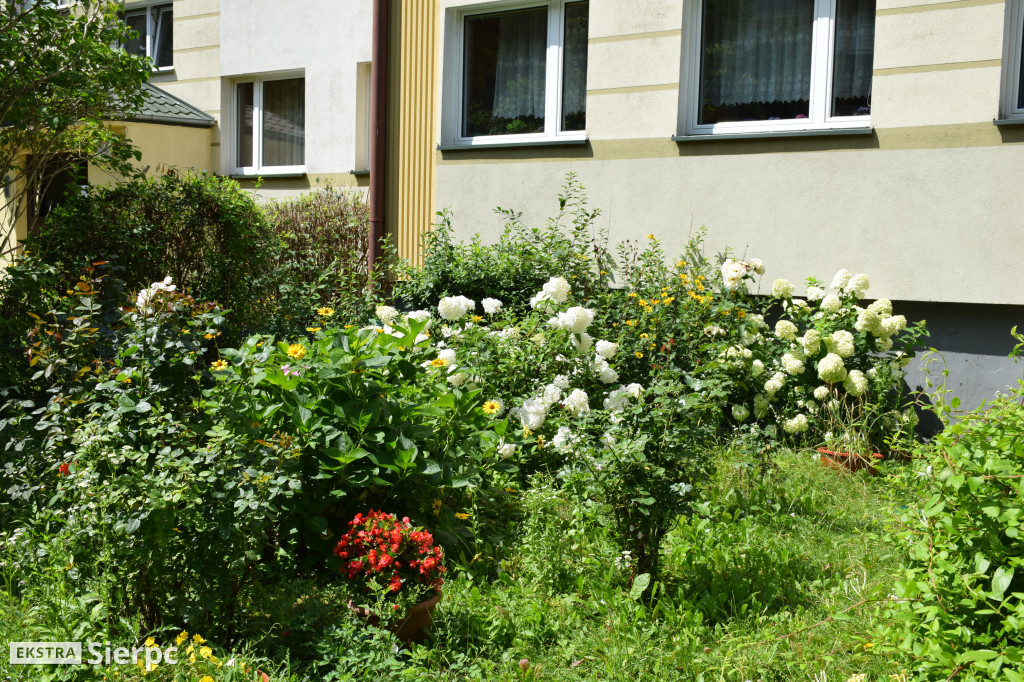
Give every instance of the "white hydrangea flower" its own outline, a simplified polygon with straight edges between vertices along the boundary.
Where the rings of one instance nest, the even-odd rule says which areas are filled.
[[[585,412],[589,412],[589,399],[586,393],[581,389],[574,389],[565,399],[562,404],[564,409],[572,415],[577,417]]]
[[[783,422],[783,429],[786,433],[793,434],[799,433],[807,431],[809,424],[806,416],[802,414],[797,414],[794,417]]]
[[[456,358],[456,353],[454,349],[446,348],[439,351],[437,355],[439,360],[443,361],[443,366],[447,366],[454,365]]]
[[[558,314],[557,318],[553,318],[547,322],[552,326],[559,329],[564,329],[577,334],[583,333],[590,325],[593,321],[595,315],[593,310],[578,306],[574,306],[565,311]]]
[[[756,394],[754,397],[754,412],[756,417],[760,419],[767,415],[769,408],[769,399],[762,394]]]
[[[827,294],[822,300],[820,308],[830,312],[836,312],[840,310],[841,306],[841,300],[836,294]]]
[[[809,301],[817,301],[822,299],[825,295],[826,291],[819,287],[813,286],[807,288],[806,295],[806,299]]]
[[[844,387],[850,395],[857,396],[863,395],[868,390],[868,378],[859,370],[854,369],[849,372],[846,378],[843,382]]]
[[[732,415],[735,420],[739,422],[743,422],[749,417],[750,413],[749,409],[744,404],[734,404],[732,407]]]
[[[572,334],[570,337],[571,342],[576,350],[582,353],[588,353],[593,345],[593,340],[591,336],[585,332],[583,332],[577,336],[576,334]]]
[[[785,353],[782,357],[782,363],[786,372],[791,375],[797,375],[801,374],[805,371],[804,360],[791,353]]]
[[[847,377],[847,372],[842,358],[838,355],[834,353],[828,353],[823,359],[819,361],[817,368],[819,378],[826,382],[831,384],[843,381]]]
[[[804,309],[809,307],[807,301],[800,299],[793,299],[789,302],[793,308],[798,309]]]
[[[431,313],[426,310],[416,310],[418,311],[413,311],[406,314],[407,319],[419,322],[428,321],[431,319]]]
[[[813,394],[816,399],[820,401],[824,401],[830,394],[829,388],[823,385],[815,388]]]
[[[563,394],[563,389],[559,386],[553,383],[545,386],[543,394],[540,399],[548,406],[554,405],[560,401]]]
[[[869,305],[866,309],[873,311],[878,317],[883,319],[892,316],[892,302],[887,299],[878,299]]]
[[[556,375],[552,381],[552,384],[562,390],[568,389],[570,385],[570,381],[567,375]]]
[[[907,322],[905,316],[901,315],[892,316],[882,320],[880,324],[880,330],[883,336],[889,337],[897,334],[901,331],[906,328]]]
[[[798,329],[794,323],[788,320],[780,320],[776,323],[775,330],[775,336],[780,339],[790,341],[795,341]]]
[[[893,343],[892,339],[887,337],[883,337],[876,340],[876,344],[881,350],[886,351],[893,349]]]
[[[854,308],[857,312],[857,319],[855,325],[856,330],[863,333],[868,332],[879,334],[881,330],[881,320],[876,310],[870,306],[866,309]]]
[[[414,340],[414,345],[418,345],[423,342],[427,341],[431,338],[427,334],[421,333],[416,336]]]
[[[148,311],[153,298],[160,292],[173,293],[176,289],[176,285],[174,285],[172,277],[168,275],[161,282],[153,282],[148,289],[143,289],[138,293],[136,301],[136,307],[141,311]]]
[[[571,288],[567,280],[562,277],[552,277],[542,288],[542,292],[546,295],[548,300],[557,303],[563,303],[571,292]]]
[[[756,274],[763,275],[765,272],[765,267],[763,263],[762,259],[757,258],[753,258],[746,261],[746,263],[749,269],[754,271]]]
[[[514,452],[515,448],[514,444],[507,443],[500,446],[497,451],[500,456],[504,458],[508,458],[512,456]]]
[[[764,316],[759,314],[748,314],[745,319],[757,327],[764,329],[768,329],[768,324],[764,320]]]
[[[536,431],[542,427],[546,419],[549,404],[537,398],[531,398],[524,402],[521,408],[516,411],[516,415],[519,419],[522,427],[532,431]]]
[[[876,367],[872,367],[867,370],[866,375],[870,380],[876,380],[878,372]]]
[[[463,296],[443,297],[438,305],[438,312],[442,318],[449,321],[453,321],[461,318],[470,310],[475,309],[475,302]]]
[[[776,279],[772,285],[772,296],[776,298],[791,298],[795,289],[794,285],[786,279]]]
[[[773,398],[776,393],[783,388],[785,381],[785,375],[780,372],[776,372],[764,385],[764,389],[766,394],[769,399]]]
[[[456,372],[449,375],[447,379],[448,383],[452,384],[453,386],[458,387],[462,386],[468,377],[468,374],[465,372]]]
[[[802,337],[796,338],[806,356],[813,356],[820,350],[820,334],[817,329],[808,329]]]
[[[619,345],[615,343],[604,340],[599,340],[596,344],[596,350],[597,354],[606,359],[612,359],[619,349]]]
[[[716,325],[708,325],[703,329],[703,333],[709,337],[718,336],[723,336],[727,334],[727,331],[723,328]]]
[[[619,375],[616,370],[605,364],[598,373],[598,377],[602,383],[609,384],[617,382],[619,378]]]
[[[493,315],[498,313],[501,311],[503,304],[501,300],[493,298],[484,298],[481,302],[484,312],[489,315]]]
[[[855,352],[854,336],[851,332],[844,330],[836,330],[830,337],[826,337],[824,341],[830,353],[834,353],[842,358],[847,358],[852,356]]]
[[[760,334],[753,333],[745,329],[744,329],[740,336],[740,343],[745,346],[749,346],[753,345],[762,338]]]
[[[398,317],[399,313],[397,309],[391,306],[383,305],[377,305],[375,309],[375,314],[380,321],[387,325],[391,325],[395,323]]]
[[[843,289],[844,293],[855,295],[858,299],[863,298],[870,286],[868,276],[862,273],[853,276]]]
[[[831,288],[836,291],[841,291],[846,287],[851,278],[851,273],[845,268],[839,270],[835,275],[831,284]]]
[[[601,442],[608,448],[613,448],[616,444],[617,441],[613,435],[609,433],[605,433],[601,438]]]
[[[752,376],[759,376],[764,373],[765,369],[764,363],[759,359],[755,359],[751,365],[751,372]]]
[[[643,388],[639,383],[631,383],[625,387],[625,391],[628,396],[636,400],[638,400],[642,394]]]

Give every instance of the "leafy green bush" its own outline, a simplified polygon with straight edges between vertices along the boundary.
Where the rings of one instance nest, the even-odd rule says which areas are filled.
[[[602,278],[609,276],[605,264],[610,261],[604,247],[606,236],[593,225],[600,212],[587,208],[587,198],[575,175],[569,174],[559,199],[559,213],[542,228],[529,228],[520,219],[520,214],[510,209],[497,208],[496,212],[505,217],[506,224],[498,244],[484,245],[477,234],[469,243],[456,243],[452,234],[451,215],[448,211],[439,212],[440,222],[423,238],[424,265],[419,268],[406,265],[398,268],[393,296],[404,306],[414,308],[432,308],[442,297],[460,295],[477,300],[487,297],[500,298],[511,310],[527,310],[529,298],[554,274],[564,277],[585,293],[595,289]]]
[[[261,322],[264,314],[260,300],[268,295],[264,277],[272,271],[277,246],[266,217],[250,195],[231,180],[205,173],[137,180],[106,187],[93,187],[84,195],[67,197],[67,201],[51,213],[42,231],[26,243],[29,259],[37,259],[56,267],[58,293],[74,286],[83,270],[96,262],[109,261],[108,277],[122,282],[125,290],[138,290],[169,275],[184,290],[203,301],[215,301],[233,312],[233,325],[246,330]]]
[[[908,551],[909,567],[894,588],[893,626],[882,633],[888,641],[894,642],[920,680],[1020,680],[1024,678],[1024,549],[1021,539],[1021,525],[1024,514],[1022,475],[1024,468],[1024,382],[1012,395],[1002,397],[946,428],[933,442],[917,450],[915,467],[902,478],[919,502],[906,508],[900,517],[901,527],[894,538]]]
[[[315,311],[323,306],[334,309],[342,319],[356,322],[366,320],[372,298],[367,276],[368,212],[364,196],[357,192],[347,192],[328,186],[297,198],[266,204],[265,211],[272,230],[280,241],[274,264],[274,277],[278,294],[268,301],[268,313],[279,331],[316,325]]]

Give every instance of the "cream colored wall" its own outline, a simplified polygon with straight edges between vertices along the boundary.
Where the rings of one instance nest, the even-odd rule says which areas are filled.
[[[671,142],[678,126],[680,49],[684,34],[682,0],[640,0],[639,5],[611,0],[591,0],[587,123],[589,144],[586,148],[556,147],[438,152],[437,206],[453,208],[456,232],[466,238],[476,231],[494,240],[502,228],[492,209],[498,205],[522,210],[528,223],[538,224],[557,211],[557,194],[566,172],[578,172],[613,239],[641,239],[654,232],[671,252],[679,252],[693,229],[707,225],[709,255],[729,245],[739,253],[764,258],[770,276],[800,281],[811,274],[827,279],[841,266],[871,274],[871,295],[909,300],[1023,304],[1024,294],[1019,285],[1020,225],[1024,202],[1016,175],[1024,164],[1024,130],[992,126],[999,114],[1004,3],[981,0],[950,2],[880,0],[877,14],[871,136]],[[445,9],[467,3],[443,0]]]
[[[205,128],[136,122],[125,122],[111,125],[113,129],[129,138],[142,153],[141,160],[133,163],[137,168],[144,169],[148,177],[163,175],[170,171],[185,173],[192,169],[210,171],[217,170],[210,165],[210,146],[214,131],[210,128]],[[102,185],[118,182],[120,177],[90,165],[89,172],[89,184]]]

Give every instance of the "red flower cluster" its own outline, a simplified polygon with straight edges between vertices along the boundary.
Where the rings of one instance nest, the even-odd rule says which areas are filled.
[[[406,584],[411,591],[416,585],[440,589],[446,569],[442,564],[443,552],[439,546],[433,546],[433,536],[424,530],[413,528],[407,517],[400,521],[392,514],[371,510],[366,515],[358,514],[349,524],[349,530],[340,540],[333,553],[343,561],[340,569],[351,581],[359,581],[368,590],[368,581],[386,584],[391,592],[399,592]]]
[[[70,474],[70,467],[68,463],[62,463],[59,468],[60,475],[66,476]]]

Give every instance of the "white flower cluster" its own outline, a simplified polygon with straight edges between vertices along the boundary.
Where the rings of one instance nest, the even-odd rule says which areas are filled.
[[[792,321],[783,319],[777,322],[775,328],[775,334],[777,338],[789,341],[795,341],[796,339],[798,328]]]
[[[809,424],[807,417],[802,414],[798,414],[793,417],[784,421],[783,424],[783,429],[786,433],[793,434],[804,432],[808,430]]]
[[[563,453],[569,451],[576,440],[571,431],[567,426],[561,426],[558,430],[556,434],[552,439],[551,444],[556,450]]]
[[[787,280],[783,279],[776,279],[772,285],[772,296],[776,298],[782,298],[787,299],[791,298],[794,292],[795,288],[793,284]]]
[[[532,297],[530,303],[532,308],[537,309],[542,307],[549,313],[551,309],[549,303],[563,303],[567,298],[572,289],[564,277],[551,277],[548,282],[543,285],[542,290]]]
[[[854,336],[851,332],[844,330],[836,330],[830,337],[826,337],[824,341],[829,353],[833,353],[844,359],[853,356],[855,352]]]
[[[418,322],[430,321],[431,317],[431,313],[426,310],[416,310],[418,311],[413,311],[406,314],[406,319]]]
[[[552,318],[548,320],[548,324],[557,329],[563,329],[578,334],[582,334],[590,325],[593,322],[595,315],[594,311],[580,306],[574,306]]]
[[[574,389],[565,399],[562,404],[564,409],[573,416],[577,417],[584,413],[590,411],[588,394],[581,389]]]
[[[146,311],[150,310],[152,302],[156,295],[162,292],[170,293],[176,291],[176,285],[172,284],[172,276],[167,276],[160,282],[153,282],[149,288],[141,290],[137,295],[136,304],[136,308],[142,311]]]
[[[818,377],[829,384],[842,382],[847,376],[847,372],[842,358],[838,355],[834,353],[829,353],[817,364],[818,373]]]
[[[503,304],[499,299],[491,298],[483,298],[481,304],[485,313],[489,315],[495,315],[501,311]]]
[[[736,261],[730,258],[724,261],[721,267],[721,273],[724,287],[728,291],[733,292],[741,290],[746,291],[746,284],[744,280],[752,274],[750,273],[764,274],[765,270],[761,259],[751,259],[747,261]]]
[[[602,355],[598,354],[594,359],[591,366],[592,369],[602,383],[609,384],[617,382],[619,378],[617,371],[613,369]]]
[[[782,389],[785,384],[786,378],[782,372],[777,372],[764,384],[764,390],[770,400],[776,393]]]
[[[843,382],[844,387],[851,396],[861,396],[868,390],[868,378],[859,370],[850,370]]]
[[[642,386],[636,382],[629,385],[613,390],[603,402],[604,409],[612,413],[620,412],[629,403],[630,399],[638,400],[642,393]]]
[[[786,372],[791,375],[797,375],[802,374],[805,370],[804,359],[793,352],[787,352],[782,357],[781,362]]]
[[[449,321],[453,321],[461,318],[469,311],[475,309],[475,302],[467,297],[461,296],[456,296],[452,297],[445,297],[441,299],[438,305],[438,312],[442,318]]]
[[[598,340],[596,346],[596,353],[601,357],[607,360],[612,359],[619,349],[618,344],[603,340]]]
[[[397,309],[391,306],[383,305],[377,305],[375,309],[375,314],[380,321],[386,325],[393,325],[397,320],[399,313]]]

